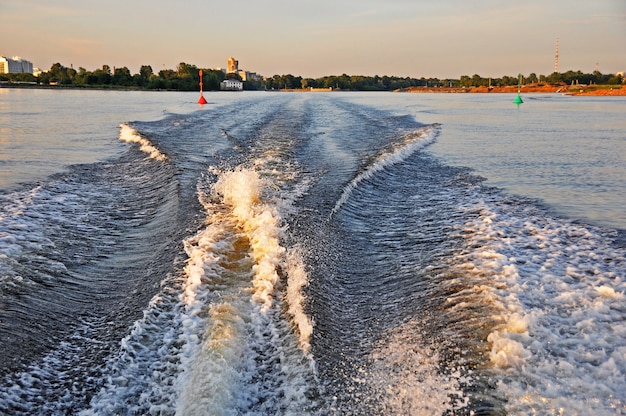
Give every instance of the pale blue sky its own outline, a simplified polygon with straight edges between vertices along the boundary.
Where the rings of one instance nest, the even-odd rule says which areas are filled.
[[[231,2],[207,0],[107,0],[94,2],[85,0],[0,0],[0,55],[11,56],[18,55],[33,62],[36,67],[47,69],[54,63],[93,70],[105,64],[118,67],[126,66],[135,74],[141,65],[151,65],[155,72],[165,68],[174,69],[180,61],[206,68],[225,67],[229,55],[239,60],[241,68],[267,76],[289,73],[306,77],[347,74],[453,78],[476,74],[495,77],[523,73],[550,74],[554,70],[555,41],[559,37],[559,72],[570,70],[595,71],[597,62],[600,72],[609,73],[626,70],[626,0],[528,0],[524,1],[482,0],[242,0]]]

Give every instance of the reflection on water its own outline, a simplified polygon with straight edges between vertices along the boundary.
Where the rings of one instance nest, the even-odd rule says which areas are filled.
[[[541,199],[559,214],[598,225],[626,229],[626,138],[623,133],[626,129],[626,101],[621,97],[575,97],[556,95],[525,95],[523,105],[514,106],[511,94],[397,94],[387,101],[390,107],[402,100],[408,110],[413,112],[420,123],[442,123],[441,133],[436,143],[426,150],[443,158],[449,163],[473,168],[477,174],[487,179],[486,184],[506,189],[512,193]]]
[[[114,91],[92,91],[4,88],[0,88],[0,190],[10,190],[22,183],[30,183],[42,180],[48,176],[66,170],[67,165],[96,162],[121,153],[125,147],[118,139],[118,125],[127,121],[157,119],[163,117],[165,111],[197,111],[197,106],[191,105],[191,93],[169,93]],[[186,98],[190,98],[190,103],[183,103]]]

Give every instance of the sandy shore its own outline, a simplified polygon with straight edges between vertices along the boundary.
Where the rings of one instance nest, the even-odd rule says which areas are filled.
[[[570,95],[609,96],[626,96],[626,86],[612,85],[613,86],[583,85],[575,85],[571,86],[561,85],[535,84],[521,86],[521,93],[558,93]],[[518,93],[518,86],[506,86],[504,87],[474,87],[470,88],[428,87],[411,87],[399,90],[396,92],[427,93]]]

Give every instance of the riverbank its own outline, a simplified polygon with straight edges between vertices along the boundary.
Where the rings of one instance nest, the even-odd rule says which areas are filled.
[[[573,85],[569,86],[565,85],[541,84],[530,84],[521,86],[521,93],[557,93],[569,95],[608,96],[626,96],[626,86],[614,85]],[[518,86],[490,87],[428,87],[420,86],[418,87],[410,87],[397,90],[394,92],[425,93],[518,93]]]
[[[62,90],[93,90],[116,91],[160,91],[132,86],[102,85],[88,85],[90,86],[82,85],[46,84],[42,84],[22,82],[0,82],[0,88],[29,89],[39,89]]]
[[[554,93],[579,96],[626,96],[626,85],[587,85],[529,84],[521,86],[521,93]],[[518,93],[518,86],[488,87],[438,87],[416,86],[393,90],[393,92],[424,93]],[[139,91],[180,91],[165,89],[150,89],[131,86],[122,86],[102,85],[98,86],[54,85],[49,85],[26,83],[12,83],[0,82],[0,88],[21,88],[83,90]],[[350,91],[330,88],[307,88],[305,89],[288,89],[266,90],[280,92],[317,92]]]

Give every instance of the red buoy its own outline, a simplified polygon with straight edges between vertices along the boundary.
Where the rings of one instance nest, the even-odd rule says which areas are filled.
[[[203,75],[203,71],[201,70],[199,70],[199,75],[200,83],[199,81],[200,91],[200,97],[198,101],[198,104],[207,104],[207,102],[205,98],[203,96],[203,80],[202,82]]]

